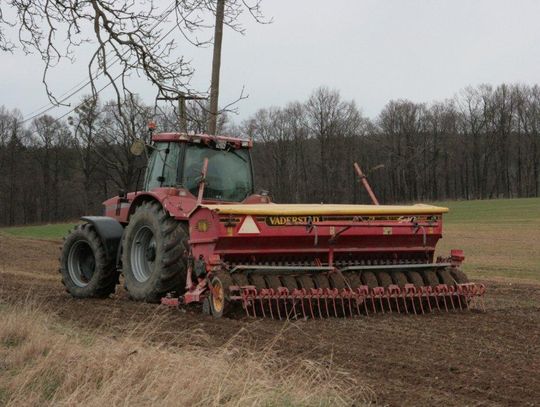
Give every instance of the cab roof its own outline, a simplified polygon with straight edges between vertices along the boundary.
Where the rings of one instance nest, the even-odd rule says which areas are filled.
[[[157,133],[152,136],[152,142],[184,142],[208,144],[215,143],[215,144],[226,143],[235,147],[236,148],[251,148],[254,142],[250,139],[243,139],[235,137],[225,136],[217,136],[205,134],[195,134],[171,132],[169,133]]]

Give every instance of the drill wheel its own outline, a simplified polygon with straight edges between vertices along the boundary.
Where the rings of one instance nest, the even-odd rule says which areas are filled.
[[[369,287],[369,289],[372,289],[378,286],[379,284],[376,277],[374,273],[370,271],[366,271],[362,273],[361,278],[364,284],[365,285]]]
[[[290,275],[284,275],[282,276],[281,277],[281,281],[284,287],[285,287],[291,292],[296,289],[298,289],[298,284],[294,276]]]
[[[377,274],[378,285],[385,288],[392,284],[392,280],[390,276],[387,272],[383,271],[379,272]]]
[[[314,276],[314,281],[317,288],[326,289],[330,288],[330,283],[327,275],[322,273],[319,273]]]
[[[250,284],[246,275],[242,272],[237,272],[232,275],[232,278],[235,284],[241,287],[250,285]]]
[[[267,285],[267,287],[276,290],[283,285],[282,284],[278,276],[274,275],[266,275],[265,278]]]
[[[362,285],[362,282],[358,273],[354,272],[345,272],[344,275],[346,282],[349,284],[350,288],[354,290]]]
[[[309,275],[301,275],[297,277],[297,281],[300,288],[303,289],[309,290],[315,288],[315,284],[311,276]]]
[[[263,276],[259,274],[252,274],[249,276],[250,284],[254,286],[259,290],[267,288],[265,280]]]
[[[461,269],[457,268],[451,268],[450,273],[453,278],[457,284],[464,284],[469,282],[469,280],[467,276]]]
[[[429,270],[425,272],[423,277],[425,285],[428,286],[435,287],[440,284],[439,279],[436,272],[432,270]]]
[[[391,273],[391,276],[394,284],[400,286],[398,287],[402,288],[408,283],[407,278],[403,272],[399,271],[395,271]]]
[[[447,268],[437,272],[439,280],[442,284],[444,284],[448,286],[452,286],[456,283],[454,283],[454,279],[451,274],[450,272]]]
[[[210,284],[210,294],[208,298],[209,308],[210,314],[215,318],[221,318],[227,311],[230,305],[229,294],[229,287],[234,284],[230,275],[224,272],[218,272],[216,275],[212,277]]]
[[[424,285],[424,282],[421,275],[416,271],[408,271],[406,276],[409,283],[413,284],[415,287],[419,287]]]
[[[344,277],[341,273],[342,272],[334,272],[329,274],[329,277],[330,283],[332,287],[333,288],[341,290],[342,289],[347,288],[347,283]]]

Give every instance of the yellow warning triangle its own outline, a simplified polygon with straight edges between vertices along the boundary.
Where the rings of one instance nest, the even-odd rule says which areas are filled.
[[[238,231],[238,234],[256,234],[260,233],[260,231],[252,217],[248,215],[245,219],[243,223]]]

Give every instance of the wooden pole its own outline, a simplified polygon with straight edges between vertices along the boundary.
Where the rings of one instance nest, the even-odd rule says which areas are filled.
[[[208,133],[215,136],[217,129],[218,107],[220,73],[222,41],[223,33],[223,24],[224,16],[225,0],[217,0],[216,13],[216,17],[213,52],[212,71],[210,97],[210,105],[208,129]]]

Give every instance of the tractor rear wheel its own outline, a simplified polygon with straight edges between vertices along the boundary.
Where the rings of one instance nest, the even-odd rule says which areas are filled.
[[[171,217],[158,202],[144,202],[132,216],[125,230],[123,244],[123,272],[125,279],[125,287],[131,299],[157,303],[166,293],[175,291],[181,294],[185,283],[187,264],[186,260],[189,249],[188,242],[189,234],[185,225]]]
[[[109,259],[105,247],[95,231],[92,225],[88,224],[77,225],[73,231],[66,237],[61,253],[60,260],[60,272],[62,276],[62,282],[65,286],[67,291],[74,297],[79,298],[86,298],[93,297],[104,298],[115,292],[115,287],[118,281],[118,273],[116,269],[114,259]]]

